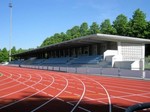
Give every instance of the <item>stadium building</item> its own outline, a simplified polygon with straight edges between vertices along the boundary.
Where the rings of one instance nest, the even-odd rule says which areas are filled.
[[[22,66],[28,65],[51,66],[55,65],[56,66],[85,66],[92,66],[118,68],[128,69],[135,70],[144,70],[145,60],[145,44],[150,44],[150,40],[146,39],[142,39],[133,37],[121,36],[114,35],[100,34],[92,34],[94,35],[90,35],[81,37],[55,44],[27,51],[22,53],[14,54],[13,57],[16,57],[20,60],[16,60],[9,63],[12,64],[19,64]]]

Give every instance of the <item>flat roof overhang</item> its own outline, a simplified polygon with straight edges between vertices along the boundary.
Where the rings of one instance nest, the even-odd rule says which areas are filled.
[[[108,41],[115,42],[123,42],[130,43],[145,44],[150,44],[150,40],[146,39],[137,38],[133,37],[121,36],[116,35],[100,34],[92,34],[94,35],[90,35],[81,37],[66,41],[55,44],[49,45],[44,47],[38,48],[31,50],[30,50],[20,53],[12,55],[13,56],[23,55],[32,53],[36,53],[43,52],[45,51],[58,49],[72,47],[76,47],[85,45],[89,45],[95,43],[103,43],[107,41],[108,43]]]

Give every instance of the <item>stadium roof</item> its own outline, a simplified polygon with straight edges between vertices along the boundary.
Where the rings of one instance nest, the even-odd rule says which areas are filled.
[[[67,48],[70,47],[74,47],[83,45],[87,45],[95,43],[103,43],[107,41],[108,43],[108,41],[115,42],[120,42],[135,43],[146,44],[150,44],[150,40],[148,39],[143,39],[134,37],[120,36],[116,35],[100,34],[92,34],[94,35],[89,35],[81,37],[66,41],[55,44],[50,45],[43,47],[39,48],[26,51],[21,53],[15,54],[12,56],[17,55],[19,55],[31,53],[44,51],[49,49],[50,50],[55,49],[59,49],[67,47]]]

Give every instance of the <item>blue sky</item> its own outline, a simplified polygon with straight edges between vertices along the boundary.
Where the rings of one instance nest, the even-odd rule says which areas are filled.
[[[125,14],[128,18],[132,18],[133,12],[138,8],[140,8],[147,16],[147,20],[150,21],[150,0],[12,0],[13,4],[13,19],[12,46],[14,46],[18,49],[21,48],[25,49],[32,48],[36,48],[36,47],[41,45],[41,44],[45,38],[51,36],[56,33],[65,32],[69,29],[76,25],[80,25],[84,22],[88,22],[89,26],[93,23],[91,22],[96,22],[99,24],[106,19],[111,19],[109,20],[114,21],[116,17],[120,14]],[[10,14],[8,5],[10,0],[0,0],[0,49],[5,48],[3,47],[9,48],[9,20]]]

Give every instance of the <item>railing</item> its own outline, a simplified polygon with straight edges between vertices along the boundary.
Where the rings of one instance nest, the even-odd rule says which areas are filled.
[[[150,80],[150,71],[148,70],[142,71],[144,70],[131,70],[127,69],[113,68],[109,68],[95,67],[83,66],[85,67],[81,66],[57,66],[59,65],[54,66],[50,66],[44,65],[46,66],[42,65],[44,66],[40,65],[41,66],[35,65],[21,65],[21,67],[31,68],[36,69],[41,69],[53,71],[67,72],[76,73],[84,74],[95,75],[104,75],[109,76],[120,77],[133,78],[142,79],[146,79]]]

